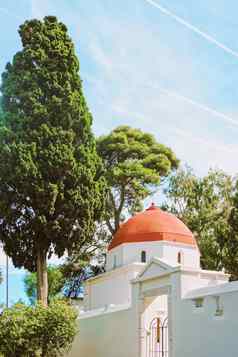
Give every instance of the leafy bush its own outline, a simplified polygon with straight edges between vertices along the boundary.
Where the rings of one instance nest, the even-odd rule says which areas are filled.
[[[5,309],[0,317],[0,356],[9,357],[52,357],[61,356],[70,349],[72,342],[77,331],[76,324],[77,315],[76,311],[65,302],[61,301],[52,302],[47,309],[39,304],[33,307],[30,307],[23,304],[19,304],[9,309]]]

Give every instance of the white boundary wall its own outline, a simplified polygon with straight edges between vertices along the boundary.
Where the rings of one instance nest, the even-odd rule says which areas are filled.
[[[138,357],[138,330],[136,326],[135,310],[133,308],[125,306],[118,307],[110,309],[93,311],[85,313],[78,321],[79,327],[79,331],[76,337],[71,351],[68,357]]]
[[[138,263],[131,264],[97,276],[97,277],[87,280],[85,284],[85,292],[84,307],[85,311],[98,309],[106,307],[104,306],[116,305],[131,304],[131,280],[135,279],[138,275],[144,268],[146,264]]]
[[[175,344],[175,357],[223,357],[227,356],[232,357],[238,357],[238,340],[237,336],[238,326],[238,282],[234,282],[220,285],[216,287],[209,287],[202,289],[192,291],[187,294],[187,298],[182,299],[177,305],[176,310],[176,314],[174,322],[176,325],[174,330],[175,334],[174,338]],[[203,298],[203,306],[199,308],[195,306],[195,300]],[[218,309],[217,299],[219,299],[219,307],[223,312],[221,316],[217,316],[217,307]]]

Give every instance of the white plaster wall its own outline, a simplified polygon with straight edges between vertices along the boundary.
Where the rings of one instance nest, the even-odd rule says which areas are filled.
[[[82,317],[78,321],[79,332],[74,341],[72,349],[68,355],[68,357],[138,357],[138,332],[137,321],[135,317],[135,310],[131,308],[115,312],[103,313],[101,312],[93,317],[86,318]]]
[[[103,274],[95,279],[90,280],[85,284],[86,289],[85,298],[85,310],[91,310],[96,309],[107,306],[112,304],[115,305],[130,304],[131,300],[131,280],[135,279],[144,267],[144,264],[132,264],[126,267],[117,269],[110,272]]]
[[[193,272],[183,272],[181,275],[181,296],[182,298],[190,291],[194,289],[203,288],[203,287],[216,286],[220,284],[224,284],[228,280],[228,276],[224,274],[218,272],[218,274],[215,274],[215,272],[211,272],[207,273],[205,271],[201,271],[197,273]]]
[[[163,286],[168,288],[169,293],[168,300],[169,332],[170,336],[169,341],[170,354],[169,357],[225,357],[224,351],[225,347],[219,355],[216,348],[209,346],[212,340],[216,338],[216,333],[213,325],[213,332],[210,334],[211,325],[208,324],[208,316],[212,314],[213,321],[221,322],[222,319],[218,319],[214,317],[215,309],[215,298],[208,298],[208,311],[205,312],[205,317],[204,321],[197,320],[198,313],[194,309],[194,304],[192,300],[182,299],[182,295],[188,292],[193,293],[194,289],[198,289],[205,288],[206,291],[213,291],[216,296],[218,291],[223,291],[224,282],[228,277],[221,273],[192,270],[189,272],[184,269],[185,271],[178,270],[170,275],[151,279],[143,281],[142,286],[142,291],[145,296],[155,292],[159,289],[161,290]],[[227,314],[226,326],[222,326],[221,335],[217,337],[223,340],[223,344],[226,344],[222,334],[225,328],[232,334],[232,331],[229,326],[230,317]],[[149,319],[153,314],[153,310],[159,307],[151,305],[151,312],[149,307],[148,313]],[[206,339],[207,348],[209,352],[207,354],[203,354],[204,345],[203,340]],[[233,319],[234,324],[238,327],[238,311]],[[238,354],[229,355],[229,357],[234,357]],[[233,309],[237,307],[233,301],[233,303]],[[146,326],[146,319],[142,322]],[[230,310],[230,301],[227,301]],[[143,357],[147,356],[144,351]],[[237,352],[238,350],[238,341],[237,343]],[[237,287],[237,295],[238,293],[238,285]],[[230,285],[228,283],[224,285]]]
[[[182,244],[177,244],[170,242],[163,242],[163,258],[167,261],[172,264],[177,264],[178,262],[178,254],[180,251],[182,259],[181,264],[182,265],[188,267],[196,268],[200,268],[200,253],[198,249],[191,246],[187,246]]]
[[[232,357],[237,357],[238,353],[238,341],[237,337],[238,325],[238,311],[237,307],[238,297],[238,291],[221,294],[220,295],[224,310],[224,316],[220,317],[215,317],[216,304],[214,296],[205,296],[203,308],[195,308],[192,300],[183,299],[176,305],[176,313],[174,317],[175,330],[174,342],[175,352],[174,357],[223,357],[227,356]]]
[[[125,265],[123,261],[123,245],[121,245],[116,247],[109,252],[107,253],[106,264],[106,271],[110,271],[110,270],[114,269],[114,258],[116,255],[116,259],[117,267],[122,267],[120,266]]]
[[[129,304],[123,306],[105,307],[107,300],[111,305],[116,296],[128,298],[128,292],[121,294],[116,288],[117,283],[122,288],[123,281],[129,282],[129,276],[136,275],[136,268],[128,270],[124,268],[118,269],[106,274],[101,280],[99,287],[93,282],[92,290],[93,304],[90,308],[97,309],[86,312],[79,319],[79,332],[74,342],[73,347],[68,357],[146,357],[146,332],[153,317],[160,315],[164,310],[169,316],[169,333],[170,357],[222,357],[226,356],[237,357],[238,341],[236,337],[238,325],[238,311],[237,307],[238,295],[238,284],[223,283],[227,276],[218,273],[202,271],[198,272],[178,270],[171,274],[150,278],[141,282],[134,282],[130,294],[132,298]],[[195,308],[193,298],[205,290],[204,307],[200,309]],[[225,314],[221,317],[215,317],[216,305],[215,296],[221,296],[221,303]],[[109,297],[105,295],[107,288]],[[181,297],[187,294],[186,298]],[[168,301],[166,296],[168,293]]]
[[[116,254],[119,267],[120,266],[130,264],[134,262],[141,262],[141,252],[146,251],[147,262],[153,258],[151,257],[162,257],[162,245],[157,242],[143,242],[139,243],[131,243],[123,244],[119,246],[114,248],[107,253],[107,272],[113,269],[114,257]]]
[[[140,243],[133,243],[125,244],[123,245],[124,257],[124,264],[127,264],[133,262],[140,262],[141,260],[141,255],[142,251],[146,251],[146,261],[149,262],[152,258],[156,256],[161,258],[162,256],[162,245],[157,242],[142,242]]]
[[[111,250],[107,253],[107,272],[113,269],[114,260],[114,256],[118,256],[117,257],[118,266],[126,265],[135,262],[141,262],[141,252],[146,251],[147,263],[154,257],[160,258],[164,259],[173,265],[178,263],[178,253],[181,252],[182,254],[182,265],[189,267],[200,268],[200,254],[198,249],[184,244],[180,244],[172,242],[160,241],[155,242],[145,242],[131,243],[123,244]]]
[[[145,330],[149,331],[150,325],[153,319],[157,317],[163,318],[167,317],[168,312],[167,299],[167,295],[161,295],[161,296],[149,298],[145,298],[144,301],[144,311],[142,315],[143,321],[143,325]]]

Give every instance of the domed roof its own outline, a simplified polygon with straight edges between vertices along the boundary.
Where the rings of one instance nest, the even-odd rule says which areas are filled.
[[[146,211],[137,214],[131,218],[120,227],[114,236],[109,246],[108,251],[124,243],[148,242],[155,241],[168,241],[185,244],[197,247],[196,241],[191,231],[187,228],[185,224],[181,221],[174,215],[164,211],[152,204]]]

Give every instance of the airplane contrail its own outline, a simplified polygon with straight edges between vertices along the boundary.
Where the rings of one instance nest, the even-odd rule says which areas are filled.
[[[170,11],[166,8],[160,5],[159,3],[152,0],[143,0],[145,1],[159,10],[163,13],[172,18],[179,23],[183,25],[189,29],[202,37],[211,43],[215,45],[223,50],[228,53],[238,58],[238,52],[235,51],[221,42],[217,40],[212,36],[203,31],[202,31],[198,28]]]
[[[182,100],[200,109],[218,117],[231,124],[235,126],[238,126],[238,120],[236,120],[233,118],[221,112],[220,112],[213,108],[209,107],[190,98],[182,95],[176,92],[168,90],[158,86],[154,85],[149,85],[149,87],[151,87],[155,89],[157,89],[161,92],[169,96],[171,96]]]

